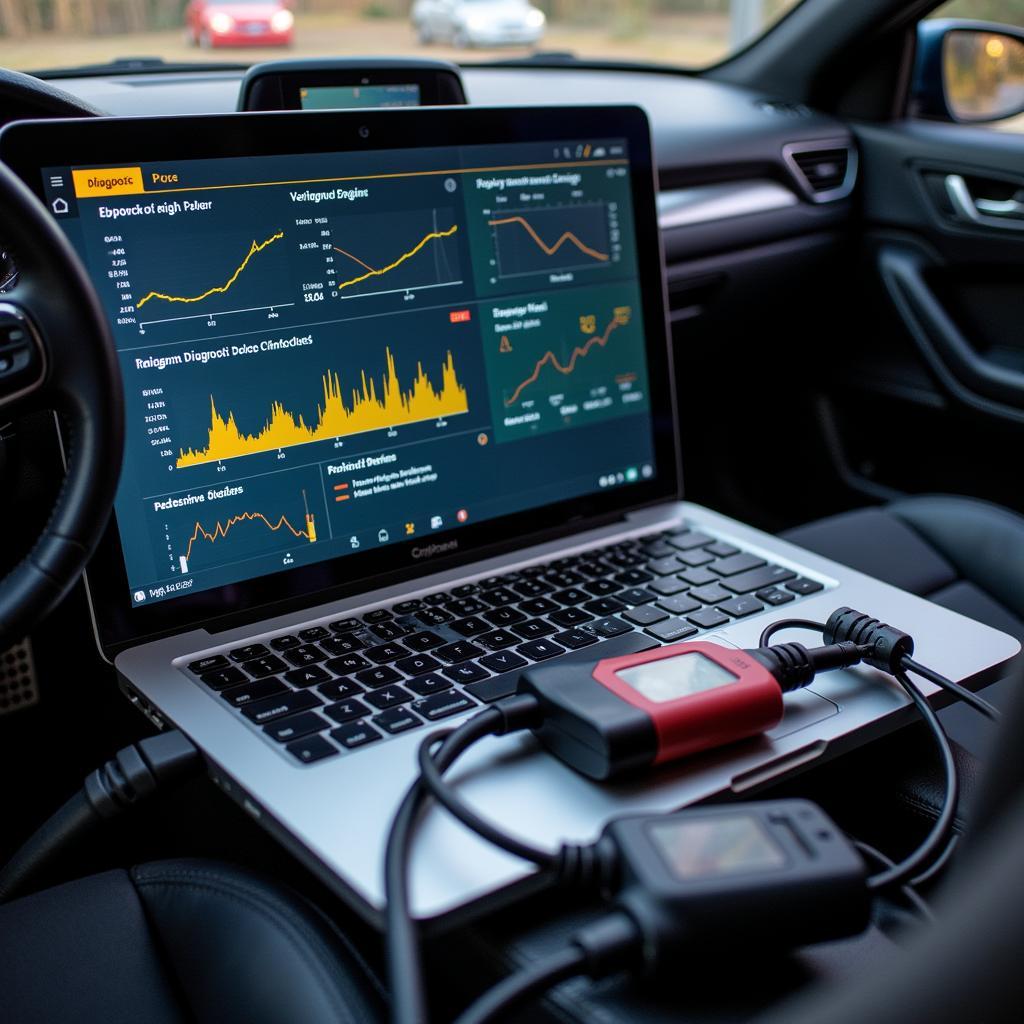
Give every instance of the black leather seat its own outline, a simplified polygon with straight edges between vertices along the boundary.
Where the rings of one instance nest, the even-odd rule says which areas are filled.
[[[295,894],[241,869],[207,861],[176,860],[111,871],[46,890],[0,907],[0,1018],[13,1024],[179,1024],[186,1021],[225,1024],[366,1024],[384,1018],[383,999],[357,955],[319,914]]]
[[[1024,642],[1024,517],[999,506],[971,498],[938,495],[907,498],[879,508],[866,508],[837,515],[790,530],[783,536],[792,542],[1013,635]],[[993,733],[992,725],[964,706],[952,706],[940,714],[950,735],[974,754],[983,754]],[[998,706],[1005,703],[1010,682],[1003,680],[986,687],[985,696]]]

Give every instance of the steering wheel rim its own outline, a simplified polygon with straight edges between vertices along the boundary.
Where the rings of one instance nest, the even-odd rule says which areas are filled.
[[[119,479],[124,439],[124,402],[117,354],[105,315],[78,256],[44,205],[6,166],[0,165],[0,232],[18,260],[20,282],[0,301],[0,368],[5,354],[13,369],[0,370],[0,413],[7,417],[45,408],[55,409],[61,420],[66,470],[64,480],[45,527],[33,546],[0,582],[0,649],[21,638],[64,597],[80,576],[107,523]]]

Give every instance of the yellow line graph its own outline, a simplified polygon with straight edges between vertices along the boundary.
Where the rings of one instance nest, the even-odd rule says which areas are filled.
[[[197,303],[215,294],[221,294],[227,292],[234,284],[246,267],[252,257],[265,249],[284,235],[284,231],[279,231],[261,243],[252,242],[249,252],[225,284],[212,287],[201,294],[193,297],[174,296],[152,290],[137,302],[136,308],[140,308],[152,299],[160,299],[168,302],[183,303]]]
[[[390,264],[378,269],[372,268],[361,259],[334,245],[335,250],[363,266],[368,268],[368,272],[359,276],[337,284],[334,290],[340,290],[360,283],[372,277],[384,275],[393,270],[418,253],[428,242],[450,237],[456,233],[458,229],[457,224],[444,231],[429,232],[414,248],[403,254]]]

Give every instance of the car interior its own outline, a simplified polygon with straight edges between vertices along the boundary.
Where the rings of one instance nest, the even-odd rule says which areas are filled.
[[[1024,758],[1024,495],[1018,461],[1024,429],[1024,8],[1014,0],[737,0],[596,5],[616,25],[657,12],[732,24],[731,46],[703,61],[666,36],[652,61],[558,50],[565,3],[432,0],[400,5],[401,25],[419,49],[302,50],[306,4],[269,4],[267,53],[253,51],[261,6],[190,2],[159,28],[196,51],[187,58],[131,57],[63,67],[40,54],[0,72],[0,760],[0,1018],[20,1022],[352,1022],[1019,1021],[1024,1000]],[[13,0],[0,6],[0,55],[86,16]],[[139,31],[168,4],[97,4]],[[352,25],[387,28],[395,5],[370,5]],[[628,345],[633,362],[586,376]]]

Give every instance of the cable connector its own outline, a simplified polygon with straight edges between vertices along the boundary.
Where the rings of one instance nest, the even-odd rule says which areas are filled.
[[[914,640],[909,634],[849,607],[842,607],[834,611],[825,624],[822,636],[827,643],[851,641],[859,647],[863,662],[887,673],[894,674],[902,669],[903,659],[912,655],[914,650]]]
[[[818,673],[853,666],[863,661],[863,651],[854,643],[848,640],[810,649],[799,643],[795,642],[747,650],[748,654],[767,668],[785,693],[805,686],[812,682]]]
[[[153,794],[160,785],[186,777],[201,768],[202,760],[196,747],[177,729],[144,739],[121,750],[109,761],[86,777],[84,784],[85,798],[99,817],[106,819],[113,818]]]

